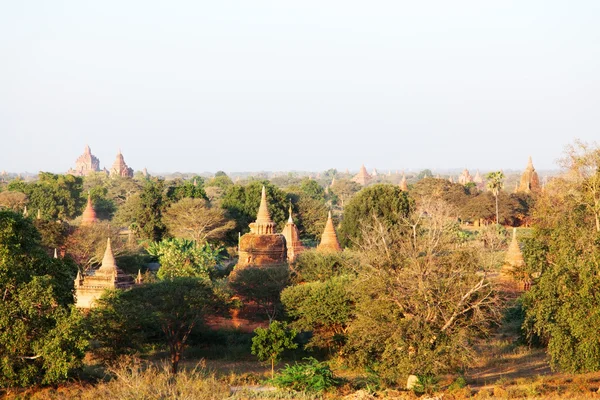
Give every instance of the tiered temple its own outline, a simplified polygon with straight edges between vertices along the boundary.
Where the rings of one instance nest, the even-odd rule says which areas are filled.
[[[483,178],[480,174],[479,170],[478,169],[474,178],[473,177],[473,182],[475,183],[477,188],[482,191],[485,189],[485,182]]]
[[[458,182],[460,184],[465,185],[474,181],[468,170],[465,168],[460,176],[459,175]]]
[[[339,243],[335,229],[332,220],[331,211],[329,211],[327,220],[324,231],[321,238],[321,241],[317,248],[318,251],[333,252],[338,252],[343,251]]]
[[[124,158],[120,150],[114,162],[110,171],[110,176],[127,177],[133,177],[133,169],[131,168],[125,163]]]
[[[239,258],[237,266],[239,268],[251,265],[258,266],[268,266],[285,264],[287,257],[286,240],[284,235],[275,232],[275,224],[270,217],[266,195],[265,187],[263,185],[261,199],[256,221],[249,225],[251,232],[240,237],[239,242]]]
[[[527,167],[522,175],[520,180],[519,185],[514,192],[521,193],[537,193],[541,191],[541,187],[538,174],[533,166],[532,159],[530,155]]]
[[[365,164],[363,164],[360,169],[359,173],[352,178],[352,182],[353,181],[362,185],[365,186],[370,182],[372,178],[367,171],[364,165]]]
[[[87,144],[83,154],[77,158],[75,168],[68,170],[68,174],[79,176],[83,176],[88,174],[94,172],[100,171],[100,162],[98,158],[92,155],[90,147]]]
[[[111,246],[110,239],[107,239],[107,245],[101,265],[93,274],[83,276],[78,272],[75,282],[75,287],[76,307],[89,309],[95,306],[94,302],[108,289],[127,289],[134,285],[134,279],[117,267]]]
[[[83,212],[80,226],[89,226],[97,222],[97,217],[94,209],[93,206],[90,193],[88,193],[88,195],[87,204],[85,210]]]
[[[299,233],[297,227],[293,221],[292,214],[292,208],[290,205],[289,212],[289,217],[285,227],[283,231],[283,235],[286,240],[287,256],[288,262],[294,262],[296,258],[304,249],[304,248],[299,238]]]

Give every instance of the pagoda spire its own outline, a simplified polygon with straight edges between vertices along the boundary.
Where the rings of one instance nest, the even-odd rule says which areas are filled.
[[[339,243],[335,230],[332,219],[331,211],[329,211],[327,221],[321,239],[321,241],[317,249],[321,251],[329,251],[338,252],[343,251]]]
[[[57,250],[55,247],[54,252],[53,258],[57,259],[58,257]]]
[[[407,180],[405,175],[404,172],[403,172],[401,181],[399,185],[401,190],[406,192],[408,189]]]
[[[117,273],[117,268],[115,258],[112,249],[110,237],[107,240],[106,250],[105,251],[101,266],[96,273],[106,275],[110,274],[113,275]]]
[[[136,284],[142,284],[142,276],[141,271],[142,270],[138,269],[138,273],[135,281]]]
[[[89,192],[88,190],[88,195],[87,204],[85,209],[82,215],[81,224],[83,226],[87,226],[91,225],[97,221],[97,217],[92,203],[90,190]]]
[[[259,208],[257,215],[256,224],[272,224],[273,222],[270,216],[268,209],[268,204],[266,196],[266,190],[263,184],[261,196],[261,200]]]
[[[289,210],[289,214],[288,223],[293,223],[292,212],[292,207],[290,203]]]

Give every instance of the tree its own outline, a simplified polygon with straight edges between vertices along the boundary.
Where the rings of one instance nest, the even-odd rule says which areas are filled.
[[[268,329],[257,327],[254,331],[255,335],[252,339],[252,343],[251,352],[262,362],[270,362],[271,366],[271,378],[274,377],[274,364],[279,361],[282,354],[286,349],[293,349],[297,348],[297,344],[293,341],[298,333],[293,329],[288,329],[286,322],[272,321],[269,325]]]
[[[293,326],[303,331],[312,331],[312,336],[308,345],[341,351],[346,342],[346,336],[348,327],[353,318],[354,306],[353,289],[351,283],[353,276],[345,275],[331,278],[322,282],[320,281],[310,282],[288,287],[281,294],[281,299],[289,315],[294,319]]]
[[[532,276],[539,276],[534,282],[532,289],[524,294],[523,301],[525,320],[524,326],[530,340],[538,338],[546,345],[552,369],[571,372],[600,371],[600,344],[596,327],[600,320],[600,300],[597,294],[600,290],[600,286],[597,277],[600,272],[599,234],[597,228],[598,210],[594,207],[597,194],[596,182],[600,182],[600,173],[598,161],[600,157],[600,149],[577,143],[567,148],[567,156],[563,163],[566,168],[561,175],[552,179],[537,200],[533,215],[533,238],[527,241],[524,253],[528,273]]]
[[[166,343],[169,349],[172,373],[177,374],[180,362],[190,334],[193,329],[204,323],[207,317],[214,314],[218,311],[220,302],[215,295],[210,282],[193,278],[175,278],[154,283],[138,286],[126,291],[119,291],[111,295],[107,295],[98,301],[99,309],[111,308],[113,310],[105,315],[113,319],[115,312],[119,317],[115,320],[124,322],[119,328],[122,336],[139,333],[140,327],[158,327],[162,338]],[[101,343],[110,344],[107,340],[103,339]],[[125,347],[134,345],[134,343],[127,343]],[[102,334],[102,330],[96,329],[97,333]]]
[[[165,212],[163,218],[165,224],[170,233],[174,236],[182,238],[189,239],[201,244],[207,241],[215,241],[222,240],[227,232],[235,228],[235,222],[227,219],[223,209],[211,206],[206,200],[197,198],[184,198],[179,201],[171,205]]]
[[[406,193],[401,191],[398,186],[389,184],[375,184],[362,190],[355,196],[351,200],[345,208],[342,223],[339,231],[340,241],[343,247],[347,247],[360,241],[364,224],[372,221],[373,216],[377,217],[380,222],[390,225],[397,224],[408,215],[410,208],[410,202]]]
[[[28,386],[39,383],[45,384],[59,382],[66,379],[72,371],[80,367],[87,343],[86,336],[81,327],[80,314],[69,311],[69,306],[73,304],[72,284],[76,271],[76,266],[66,261],[50,258],[41,245],[38,233],[30,220],[10,211],[0,211],[0,284],[2,301],[0,301],[0,387]]]
[[[17,212],[22,210],[26,206],[28,201],[27,197],[24,193],[13,191],[5,191],[0,193],[0,208],[11,210]]]
[[[390,381],[412,374],[436,374],[464,367],[475,353],[472,340],[487,331],[493,322],[499,317],[500,301],[492,282],[486,277],[490,269],[483,263],[480,247],[475,244],[466,246],[461,243],[455,218],[455,210],[439,199],[422,199],[421,204],[399,223],[385,224],[377,216],[370,222],[365,222],[358,248],[363,260],[353,290],[356,300],[355,318],[348,327],[348,343],[345,349],[354,363],[373,367],[382,377]]]
[[[154,241],[160,241],[166,230],[162,218],[162,213],[165,205],[165,201],[163,193],[164,187],[164,181],[160,180],[150,180],[147,181],[139,198],[139,207],[135,209],[133,217],[142,238]]]
[[[486,186],[493,194],[495,198],[496,218],[496,224],[500,223],[499,222],[498,198],[499,192],[503,189],[504,183],[503,183],[505,176],[502,171],[494,171],[496,172],[491,172],[486,175]]]
[[[236,295],[240,296],[244,300],[255,303],[262,312],[268,317],[269,321],[273,321],[279,313],[281,308],[280,296],[281,292],[289,283],[289,270],[287,266],[258,267],[251,266],[239,269],[235,269],[229,277],[229,285]]]
[[[331,190],[341,201],[341,207],[344,208],[346,202],[354,195],[361,190],[361,185],[357,183],[347,179],[336,179],[335,183],[331,186]]]
[[[195,180],[189,180],[183,181],[178,179],[169,181],[166,190],[166,198],[171,202],[176,202],[184,198],[198,198],[208,200],[203,185],[203,179],[194,178]]]
[[[90,269],[95,265],[99,265],[103,257],[106,247],[106,242],[107,238],[111,238],[111,244],[114,254],[118,256],[126,252],[127,242],[119,233],[119,229],[104,222],[98,222],[88,226],[81,226],[74,230],[66,237],[65,242],[66,254],[74,260],[80,267],[82,271],[86,271]]]
[[[46,172],[40,172],[38,176],[38,181],[31,183],[18,182],[13,185],[9,183],[9,190],[13,190],[20,191],[27,195],[30,210],[40,210],[44,218],[51,219],[74,219],[82,210],[86,200],[81,196],[83,184],[82,178],[69,175],[58,175]]]
[[[158,279],[172,279],[178,277],[194,277],[203,280],[209,281],[215,274],[216,265],[222,260],[220,248],[213,248],[210,244],[206,243],[200,246],[195,242],[184,239],[176,239],[165,239],[160,242],[151,243],[148,247],[148,253],[158,258],[158,260],[161,266],[157,274]]]

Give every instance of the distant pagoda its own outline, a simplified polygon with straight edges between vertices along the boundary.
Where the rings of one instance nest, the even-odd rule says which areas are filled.
[[[530,155],[528,162],[528,164],[522,175],[518,186],[515,191],[517,193],[537,193],[541,191],[541,187],[538,174],[533,166],[532,159]]]
[[[85,209],[83,212],[81,220],[81,226],[89,226],[93,224],[98,221],[96,214],[95,210],[94,210],[91,198],[91,195],[88,191],[88,195],[87,204]]]
[[[92,274],[82,276],[79,271],[75,280],[75,287],[76,307],[88,309],[95,307],[95,301],[108,289],[128,289],[134,285],[134,279],[130,276],[124,273],[117,265],[112,251],[110,237],[107,241],[107,245],[102,262],[101,266]]]
[[[85,148],[83,154],[77,158],[74,169],[69,169],[67,173],[77,176],[83,176],[87,175],[91,173],[100,171],[100,162],[98,158],[91,153],[90,147],[87,144]]]
[[[268,266],[285,264],[287,256],[286,239],[283,235],[275,232],[275,225],[270,216],[265,188],[263,185],[261,196],[261,200],[256,221],[249,225],[251,232],[240,237],[239,242],[239,260],[236,268],[241,268],[252,265],[255,266]]]
[[[329,252],[338,252],[343,251],[339,243],[335,229],[332,220],[331,211],[329,211],[327,220],[321,239],[321,241],[317,248],[318,251]]]
[[[408,186],[406,177],[404,173],[405,172],[403,172],[401,180],[399,185],[401,190],[406,192],[407,190],[408,192]]]
[[[465,185],[469,183],[473,182],[473,178],[470,174],[468,170],[468,169],[465,168],[460,176],[459,175],[458,182],[460,184]]]
[[[116,159],[111,168],[110,172],[110,176],[125,177],[133,177],[133,169],[128,167],[124,160],[124,157],[119,149]]]
[[[372,178],[367,171],[364,165],[365,164],[363,164],[360,169],[358,174],[353,177],[352,180],[353,181],[362,185],[362,186],[366,186],[370,182]]]
[[[289,212],[289,217],[285,227],[284,226],[283,235],[286,240],[287,256],[288,262],[294,262],[296,258],[299,254],[305,250],[299,238],[299,233],[297,227],[293,221],[292,214],[292,208],[290,205]]]
[[[477,188],[482,191],[485,189],[485,182],[483,178],[480,174],[479,170],[478,169],[474,178],[473,177],[473,182],[475,183]]]

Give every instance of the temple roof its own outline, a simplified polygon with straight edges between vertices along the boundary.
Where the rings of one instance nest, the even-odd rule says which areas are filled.
[[[266,191],[265,186],[262,187],[261,200],[256,221],[257,224],[272,224],[273,222],[270,215],[268,208],[268,204],[266,196]]]
[[[507,252],[505,259],[505,264],[515,267],[523,266],[525,264],[524,259],[517,240],[516,235],[516,228],[513,229],[512,239]]]
[[[110,238],[107,239],[107,244],[101,266],[96,272],[96,276],[101,275],[116,275],[118,272],[116,263],[112,249],[111,244]]]
[[[339,243],[335,229],[332,220],[331,211],[329,211],[327,220],[324,231],[321,238],[321,241],[318,247],[318,250],[333,251],[343,251]]]
[[[399,185],[401,190],[404,191],[408,191],[407,180],[405,174],[403,173],[401,181]]]
[[[97,220],[97,216],[93,207],[91,196],[90,192],[88,192],[88,196],[87,203],[85,210],[83,212],[81,221],[81,225],[83,226],[87,226],[92,224],[96,222]]]
[[[364,186],[365,185],[370,181],[371,177],[363,164],[360,169],[358,174],[353,177],[352,181],[356,182]]]

